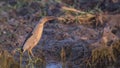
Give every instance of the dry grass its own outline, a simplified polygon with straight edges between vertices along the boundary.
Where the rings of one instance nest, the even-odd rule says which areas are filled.
[[[113,43],[112,47],[114,52],[115,51],[116,51],[115,54],[120,53],[120,40],[116,41],[115,43]]]
[[[105,13],[104,15],[102,11],[96,11],[101,9],[99,9],[99,8],[95,10],[87,11],[89,12],[83,11],[81,11],[74,8],[63,6],[62,5],[61,10],[65,11],[65,15],[62,15],[58,17],[58,20],[64,22],[68,24],[71,23],[75,23],[76,22],[82,24],[89,25],[94,23],[95,21],[95,26],[102,25],[103,25],[105,20],[106,20]]]
[[[90,63],[92,64],[89,64],[90,66],[95,68],[99,66],[101,68],[102,67],[106,67],[104,68],[109,67],[114,67],[116,63],[117,61],[118,63],[117,59],[118,60],[120,52],[120,40],[119,40],[115,42],[110,46],[104,46],[98,47],[92,50],[91,59]]]
[[[76,22],[82,24],[88,24],[88,22],[89,22],[96,17],[94,16],[96,15],[90,14],[88,13],[89,14],[85,13],[87,14],[84,14],[76,16],[70,15],[71,14],[64,15],[60,17],[58,17],[58,20],[63,22],[67,24],[73,23]]]
[[[116,61],[115,57],[113,53],[113,49],[110,47],[99,47],[101,48],[97,48],[93,50],[92,51],[92,65],[97,65],[99,62],[99,64],[103,64],[104,62],[105,65],[109,65],[111,62],[115,62]]]
[[[66,62],[66,53],[63,47],[61,50],[61,55],[59,56],[61,56],[62,68],[65,68]]]
[[[114,44],[113,42],[112,49],[113,47],[113,52],[117,61],[116,60],[115,66],[119,67],[120,61],[119,63],[120,55],[120,40],[116,41]]]
[[[20,68],[19,64],[15,61],[13,57],[5,50],[1,50],[0,53],[0,68]]]

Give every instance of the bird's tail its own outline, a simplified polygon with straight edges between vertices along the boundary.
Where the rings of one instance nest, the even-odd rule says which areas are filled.
[[[23,49],[23,45],[20,49],[20,52],[23,53],[27,50]]]
[[[23,54],[24,51],[22,47],[20,50],[20,52],[22,52]]]

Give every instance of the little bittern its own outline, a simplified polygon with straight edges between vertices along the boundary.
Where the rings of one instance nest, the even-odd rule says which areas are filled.
[[[29,55],[30,55],[34,56],[32,52],[32,50],[38,43],[41,37],[43,32],[43,28],[45,23],[50,20],[56,19],[56,17],[52,16],[46,16],[48,17],[43,17],[45,18],[40,19],[39,23],[35,26],[34,30],[28,35],[28,38],[27,36],[23,44],[22,49],[21,49],[23,53],[27,50]]]

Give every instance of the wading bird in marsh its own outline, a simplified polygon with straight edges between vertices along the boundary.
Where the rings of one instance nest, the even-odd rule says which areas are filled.
[[[53,16],[48,16],[46,17],[45,17],[41,19],[40,20],[39,22],[35,27],[32,32],[28,35],[23,43],[23,45],[21,49],[22,53],[25,53],[23,52],[28,51],[29,57],[30,55],[34,57],[33,52],[32,54],[32,49],[36,46],[41,38],[43,32],[44,24],[48,21],[55,19],[57,18]]]

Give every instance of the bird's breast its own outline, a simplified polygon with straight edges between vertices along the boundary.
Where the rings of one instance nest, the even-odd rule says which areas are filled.
[[[33,33],[37,38],[41,37],[43,30],[43,26],[39,26],[38,28],[38,26],[34,29]]]

